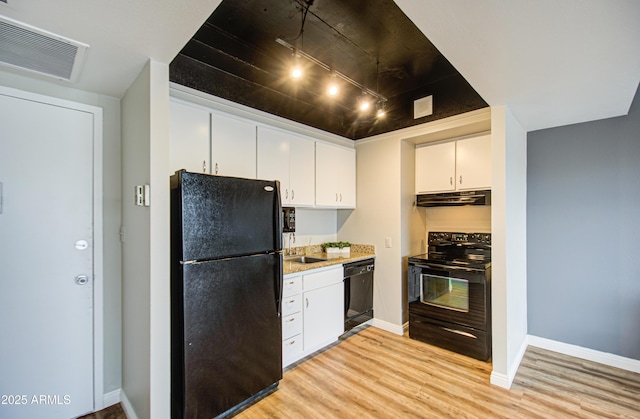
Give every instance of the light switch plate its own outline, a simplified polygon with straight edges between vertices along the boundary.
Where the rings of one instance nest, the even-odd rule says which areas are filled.
[[[134,196],[135,201],[134,201],[136,206],[143,206],[144,204],[144,187],[141,185],[136,185],[135,188],[135,198]]]

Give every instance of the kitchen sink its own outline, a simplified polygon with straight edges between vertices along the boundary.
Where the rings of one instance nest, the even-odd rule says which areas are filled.
[[[285,258],[286,263],[287,262],[293,262],[306,264],[322,262],[329,260],[327,259],[314,257],[304,256],[297,256],[299,257]]]

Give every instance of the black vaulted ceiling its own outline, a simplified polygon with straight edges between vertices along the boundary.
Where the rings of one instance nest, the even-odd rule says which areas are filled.
[[[170,81],[354,140],[427,122],[489,106],[445,58],[391,0],[312,0],[307,13],[302,36],[295,40],[300,32],[303,13],[308,4],[307,0],[224,0],[177,56],[170,65]],[[357,82],[387,98],[385,119],[377,120],[372,114],[363,117],[354,109],[360,90],[346,83],[342,84],[340,98],[329,99],[325,93],[329,72],[309,62],[304,79],[296,81],[289,78],[288,66],[291,61],[292,51],[276,42],[276,38],[281,38]],[[413,101],[433,94],[433,115],[414,119]]]

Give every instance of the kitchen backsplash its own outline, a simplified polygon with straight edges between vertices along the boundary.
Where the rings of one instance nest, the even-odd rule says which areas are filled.
[[[322,253],[324,250],[321,244],[316,245],[306,246],[297,246],[291,248],[291,253],[300,255],[309,254]],[[352,244],[349,250],[353,253],[364,253],[375,254],[375,245]]]
[[[462,206],[460,207],[442,207],[424,208],[425,214],[426,231],[449,231],[472,232],[491,232],[491,206]]]

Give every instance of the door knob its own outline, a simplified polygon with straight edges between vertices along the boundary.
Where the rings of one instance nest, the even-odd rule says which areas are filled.
[[[79,275],[75,277],[75,280],[76,284],[80,285],[84,285],[88,283],[89,279],[90,278],[86,275]]]

